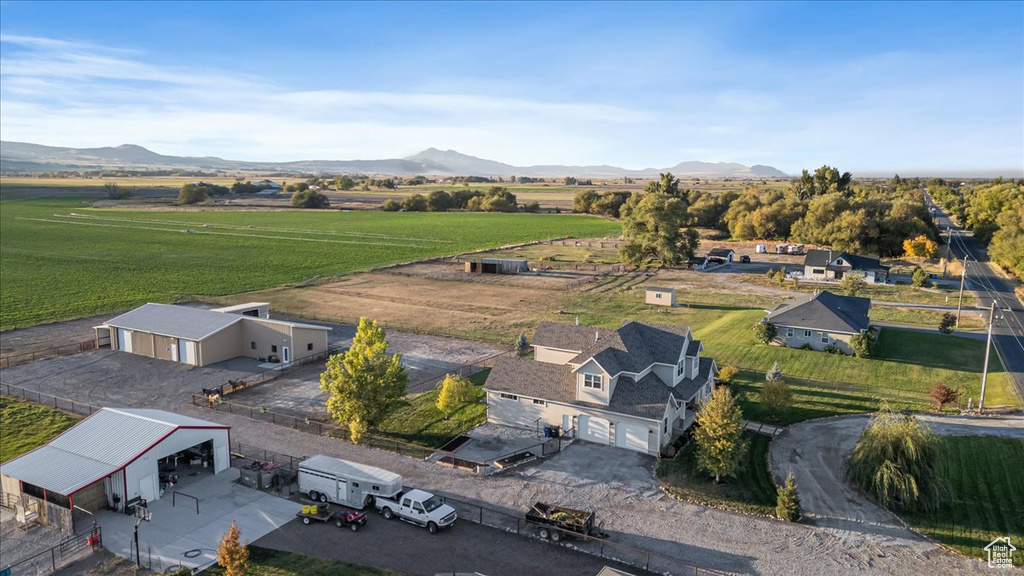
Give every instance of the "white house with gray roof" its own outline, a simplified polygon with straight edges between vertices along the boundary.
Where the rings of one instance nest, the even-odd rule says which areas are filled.
[[[700,357],[704,348],[687,327],[669,326],[627,322],[616,330],[541,321],[533,338],[534,360],[504,359],[493,368],[485,385],[489,422],[536,430],[544,426],[560,426],[564,431],[574,430],[580,439],[656,455],[693,423],[697,412],[710,395],[717,368],[713,359]]]
[[[212,310],[176,305],[149,303],[116,317],[95,328],[98,345],[135,354],[198,366],[203,366],[241,356],[272,363],[286,363],[327,352],[329,327],[270,319],[267,303],[254,303]]]
[[[830,346],[842,350],[845,355],[854,353],[849,343],[852,336],[862,333],[870,328],[869,316],[870,302],[868,298],[842,296],[823,291],[810,295],[804,295],[785,301],[769,312],[764,321],[774,324],[777,330],[775,343],[794,348],[808,346],[815,350],[824,350]]]

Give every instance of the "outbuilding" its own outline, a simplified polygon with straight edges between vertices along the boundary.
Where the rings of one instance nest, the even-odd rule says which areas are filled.
[[[676,302],[676,290],[672,288],[655,287],[650,286],[645,289],[645,304],[674,307]]]
[[[271,363],[288,363],[327,352],[329,327],[269,319],[269,305],[257,302],[213,310],[185,306],[151,303],[116,317],[95,328],[97,345],[145,356],[197,366],[203,366],[237,357],[244,356]]]
[[[732,263],[734,258],[734,251],[727,248],[713,248],[708,253],[708,259],[721,259],[725,263]]]
[[[170,482],[189,479],[205,472],[220,473],[230,467],[230,427],[161,410],[114,408],[102,408],[41,447],[0,465],[0,480],[6,499],[12,500],[20,517],[35,517],[42,523],[58,527],[67,534],[75,531],[73,508],[83,509],[90,512],[106,508],[132,513],[134,507],[160,498]],[[194,469],[195,475],[183,473]]]
[[[482,258],[478,261],[469,261],[465,262],[465,271],[471,273],[510,274],[516,274],[529,271],[527,260],[517,259]]]

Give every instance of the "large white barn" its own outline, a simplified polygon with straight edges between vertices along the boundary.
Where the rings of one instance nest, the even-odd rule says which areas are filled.
[[[35,516],[43,523],[59,527],[66,532],[74,532],[73,507],[92,511],[107,508],[128,512],[136,502],[158,500],[162,495],[161,460],[165,469],[191,466],[218,474],[230,467],[230,427],[161,410],[112,408],[103,408],[41,447],[0,465],[0,479],[6,500],[14,502],[20,513]]]

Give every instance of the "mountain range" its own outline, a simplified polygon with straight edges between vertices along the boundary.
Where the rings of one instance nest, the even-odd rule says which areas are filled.
[[[175,169],[268,172],[323,173],[333,174],[352,173],[371,175],[478,176],[574,177],[581,178],[651,178],[668,171],[679,177],[734,178],[784,178],[789,176],[774,167],[761,165],[747,166],[735,163],[688,161],[666,168],[649,168],[634,170],[605,165],[579,166],[548,165],[516,166],[463,154],[455,151],[432,148],[405,158],[373,160],[309,160],[286,162],[259,162],[228,160],[212,156],[200,157],[163,155],[131,143],[115,147],[83,148],[54,147],[20,142],[0,141],[0,171],[33,172],[106,169],[149,170]]]

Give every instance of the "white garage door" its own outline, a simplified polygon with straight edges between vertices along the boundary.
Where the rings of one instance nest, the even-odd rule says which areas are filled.
[[[616,423],[616,446],[646,453],[648,448],[648,441],[649,431],[647,427],[621,422]]]
[[[610,441],[609,428],[609,421],[604,419],[586,416],[579,417],[580,429],[580,439],[600,444],[608,445]]]

